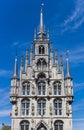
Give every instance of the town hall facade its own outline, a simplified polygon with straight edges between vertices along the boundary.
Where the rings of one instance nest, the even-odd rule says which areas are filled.
[[[10,101],[12,104],[11,126],[11,130],[72,130],[72,112],[73,92],[73,85],[72,78],[70,75],[69,64],[68,57],[68,53],[66,56],[66,74],[64,77],[64,70],[63,64],[62,55],[58,56],[58,53],[56,49],[54,55],[53,52],[52,44],[49,37],[49,33],[48,29],[46,32],[44,25],[43,15],[43,11],[41,7],[40,16],[40,23],[38,31],[34,30],[34,39],[32,45],[31,43],[30,56],[29,58],[28,49],[26,49],[26,54],[25,59],[23,55],[21,58],[20,72],[20,76],[18,76],[18,61],[17,54],[15,58],[14,73],[11,79]]]

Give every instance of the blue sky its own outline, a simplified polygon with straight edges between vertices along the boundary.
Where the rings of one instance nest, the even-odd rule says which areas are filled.
[[[40,6],[43,1],[44,4],[44,19],[46,27],[47,28],[49,28],[50,32],[50,37],[54,48],[58,48],[59,53],[62,53],[64,58],[64,69],[65,67],[65,56],[66,50],[69,50],[70,67],[70,71],[72,78],[73,76],[74,89],[74,93],[73,114],[73,130],[83,130],[84,128],[84,92],[84,40],[84,0],[34,0],[28,1],[30,0],[0,0],[0,53],[0,104],[0,128],[3,121],[6,125],[11,123],[10,115],[11,109],[11,105],[9,100],[10,84],[10,79],[13,72],[14,63],[14,59],[16,50],[17,48],[19,60],[20,59],[21,55],[26,53],[25,52],[26,48],[29,48],[31,43],[33,40],[33,36],[34,28],[38,26],[39,24],[39,20]]]

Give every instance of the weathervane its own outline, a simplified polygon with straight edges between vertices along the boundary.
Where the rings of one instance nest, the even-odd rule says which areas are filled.
[[[44,5],[44,3],[41,3],[41,7],[45,6]]]

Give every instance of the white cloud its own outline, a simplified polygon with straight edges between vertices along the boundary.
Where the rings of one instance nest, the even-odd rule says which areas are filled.
[[[84,111],[84,103],[83,105],[84,99],[83,99],[79,101],[78,101],[76,105],[74,102],[73,108],[73,112],[75,112]]]
[[[4,116],[6,115],[7,116],[7,111],[11,109],[10,99],[9,99],[9,88],[8,87],[0,87],[1,88],[0,91],[2,92],[0,93],[0,98],[1,100],[0,101],[1,106],[0,106],[0,117],[1,117],[1,115]],[[5,111],[5,113],[2,113],[3,111]],[[4,96],[3,96],[4,95]],[[1,114],[2,113],[2,114]],[[4,114],[4,115],[3,115]]]
[[[76,118],[78,119],[73,119],[73,130],[84,130],[84,118],[78,118],[80,119]]]
[[[71,51],[70,54],[70,61],[76,64],[84,63],[84,47],[77,47],[77,48]]]
[[[82,83],[76,83],[73,85],[77,88],[79,88],[84,87],[84,82]]]
[[[71,15],[69,16],[68,17],[65,21],[64,19],[64,23],[62,24],[62,28],[63,28],[62,32],[64,32],[68,30],[73,30],[79,28],[84,22],[84,0],[75,0],[75,8]]]
[[[84,47],[82,45],[81,47],[77,47],[72,50],[69,50],[69,62],[73,63],[70,65],[76,65],[76,66],[81,64],[79,63],[84,63]],[[67,51],[64,50],[59,53],[63,55],[63,60],[65,64],[65,59],[66,55],[65,52]]]
[[[5,77],[11,75],[12,72],[7,70],[0,70],[0,77]]]
[[[0,110],[0,117],[3,117],[10,116],[10,114],[11,110]]]
[[[31,41],[27,42],[16,42],[12,43],[12,44],[11,48],[12,47],[15,48],[13,47],[22,48],[30,45]]]
[[[12,45],[13,47],[18,45],[20,43],[18,42],[14,42]]]

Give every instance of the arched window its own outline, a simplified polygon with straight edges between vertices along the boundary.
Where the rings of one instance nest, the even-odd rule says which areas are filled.
[[[53,86],[54,88],[53,87],[54,91],[54,95],[61,95],[61,83],[59,82],[55,82]]]
[[[44,46],[40,45],[42,46],[39,46],[39,54],[44,54],[45,53],[45,49]]]
[[[63,130],[63,122],[61,121],[56,121],[54,124],[54,130]]]
[[[57,115],[62,115],[62,100],[60,99],[56,99],[58,100],[54,100],[54,114]]]
[[[22,121],[20,124],[21,130],[29,130],[29,122],[27,121]]]
[[[23,83],[22,86],[22,95],[30,95],[30,84],[28,83]]]
[[[45,79],[46,77],[47,76],[43,73],[39,73],[37,77],[39,78],[37,79]]]
[[[24,117],[25,114],[25,116],[29,115],[30,103],[30,101],[28,100],[22,100],[21,105],[21,113]]]
[[[38,95],[45,95],[45,90],[46,92],[45,88],[46,90],[45,83],[41,82],[42,83],[38,83],[37,86],[38,91]]]
[[[41,70],[45,70],[47,66],[47,64],[44,58],[40,58],[37,63],[37,69]]]
[[[38,103],[38,107],[37,105],[38,109],[38,115],[45,115],[46,107],[46,101],[44,100],[39,100]]]

